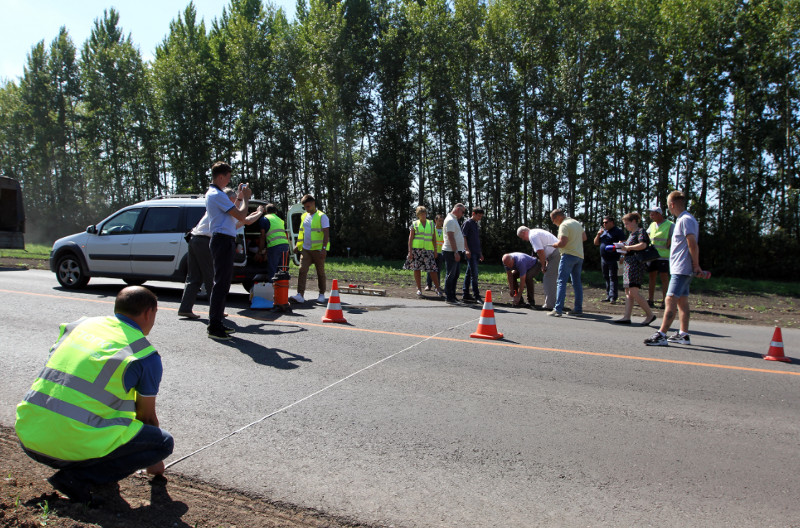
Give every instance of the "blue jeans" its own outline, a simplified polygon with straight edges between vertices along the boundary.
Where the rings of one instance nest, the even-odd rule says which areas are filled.
[[[559,265],[557,284],[556,302],[554,310],[559,313],[563,313],[566,294],[566,288],[567,280],[571,278],[574,290],[574,311],[578,312],[582,312],[582,308],[583,294],[581,278],[583,259],[574,255],[562,254]]]
[[[607,260],[601,258],[601,268],[605,281],[607,295],[607,299],[612,300],[618,300],[618,260]]]
[[[469,295],[470,285],[471,284],[474,296],[479,298],[480,294],[478,287],[478,271],[479,255],[471,252],[471,257],[466,260],[467,268],[466,267],[465,277],[463,285],[463,291],[464,295]]]
[[[266,268],[267,282],[272,282],[273,278],[277,271],[279,266],[284,265],[283,261],[285,260],[285,266],[289,265],[288,258],[289,260],[289,244],[281,244],[267,248],[267,259]]]
[[[444,257],[446,267],[445,292],[446,301],[456,301],[456,289],[460,273],[461,261],[457,262],[455,260],[456,253],[452,251],[443,251],[442,253]],[[463,259],[463,254],[459,253],[461,256],[462,261]]]
[[[210,242],[210,249],[213,261],[214,273],[214,280],[209,302],[209,327],[218,329],[223,327],[223,321],[226,299],[231,286],[236,245],[234,237],[218,234],[214,234]]]
[[[173,437],[167,432],[159,428],[145,424],[136,436],[130,441],[103,457],[80,461],[72,461],[68,462],[52,459],[46,456],[25,449],[26,453],[36,461],[59,470],[76,481],[86,484],[95,484],[99,485],[116,482],[132,474],[138,470],[146,468],[163,460],[172,454],[174,446]]]

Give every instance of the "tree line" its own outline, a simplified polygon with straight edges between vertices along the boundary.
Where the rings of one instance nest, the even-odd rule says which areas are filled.
[[[522,249],[514,233],[520,224],[551,228],[547,213],[559,205],[583,222],[590,235],[599,227],[598,217],[663,206],[670,190],[685,190],[701,227],[702,265],[720,274],[752,276],[754,259],[760,276],[797,280],[800,255],[799,138],[800,0],[298,0],[295,20],[262,0],[232,0],[207,26],[191,3],[173,20],[152,61],[145,62],[114,8],[104,12],[79,50],[64,27],[48,46],[43,40],[31,48],[21,79],[0,85],[0,164],[3,173],[23,182],[29,222],[50,237],[76,231],[121,206],[161,194],[204,192],[213,160],[226,160],[235,167],[235,180],[250,181],[255,196],[275,202],[283,210],[309,192],[332,220],[333,252],[401,258],[415,205],[443,214],[457,202],[486,209],[482,230],[486,256],[497,257],[507,249]]]

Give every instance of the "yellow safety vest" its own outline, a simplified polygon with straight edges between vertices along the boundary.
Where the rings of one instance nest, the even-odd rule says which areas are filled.
[[[265,217],[269,223],[269,229],[266,233],[266,247],[271,247],[279,245],[288,244],[289,242],[286,233],[284,221],[274,214],[265,215]]]
[[[157,352],[140,331],[113,317],[95,317],[61,325],[59,338],[51,349],[51,357],[16,410],[16,432],[23,445],[29,450],[63,461],[79,461],[102,457],[130,441],[142,429],[143,423],[136,419],[135,390],[125,391],[123,379],[127,367],[134,362]]]
[[[430,220],[426,220],[426,224],[423,226],[419,220],[413,222],[415,233],[412,243],[412,248],[434,251],[433,239],[434,235],[434,228],[433,224]]]
[[[324,234],[321,225],[321,217],[324,213],[318,210],[312,215],[311,238],[311,250],[321,250],[324,238]],[[300,226],[296,247],[301,251],[303,248],[304,231],[303,224],[309,213],[305,212],[301,217]],[[330,247],[330,240],[325,249],[329,251]]]
[[[658,251],[660,257],[665,258],[669,258],[670,254],[669,244],[670,232],[673,226],[673,222],[665,219],[656,229],[654,221],[648,228],[648,232],[652,245],[655,246]]]
[[[443,229],[441,228],[437,228],[436,230],[437,238],[436,242],[437,244],[438,252],[441,253],[444,242],[443,235]]]

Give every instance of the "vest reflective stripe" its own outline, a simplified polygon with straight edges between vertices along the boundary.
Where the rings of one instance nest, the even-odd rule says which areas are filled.
[[[39,374],[38,378],[44,380],[69,388],[86,395],[115,410],[126,412],[135,412],[135,401],[131,400],[124,400],[104,389],[105,384],[92,383],[79,377],[47,367]]]
[[[140,331],[113,317],[97,317],[63,325],[51,357],[23,400],[17,407],[16,420],[17,435],[25,448],[61,461],[85,460],[104,456],[128,442],[141,430],[142,422],[136,419],[135,390],[125,391],[124,374],[131,362],[142,359],[156,352]]]
[[[669,245],[669,241],[670,237],[669,232],[673,225],[671,221],[666,220],[660,224],[656,230],[651,228],[656,224],[651,224],[648,229],[648,234],[650,238],[652,245],[655,246],[659,253],[660,257],[665,258],[669,258],[670,254]]]
[[[134,421],[130,418],[118,418],[106,419],[80,407],[49,396],[49,395],[36,391],[30,390],[25,397],[25,401],[49,410],[64,417],[70,418],[76,421],[94,428],[102,428],[114,426],[128,426]]]
[[[285,228],[285,223],[277,215],[269,214],[264,217],[269,221],[270,229],[266,233],[266,247],[273,247],[275,246],[289,243]]]
[[[324,237],[324,232],[321,226],[321,217],[323,213],[318,210],[312,215],[311,230],[311,250],[321,250]],[[303,225],[305,220],[309,213],[305,212],[301,217],[300,225],[301,223],[296,245],[298,249],[303,250],[304,229]],[[330,240],[326,246],[326,250],[330,250]]]
[[[434,233],[434,227],[431,221],[427,221],[424,227],[418,219],[413,224],[415,232],[414,238],[412,242],[412,248],[428,250],[433,251],[434,249],[433,243]]]
[[[441,253],[444,242],[443,235],[443,229],[439,228],[436,229],[437,237],[436,242],[439,253],[440,251]]]

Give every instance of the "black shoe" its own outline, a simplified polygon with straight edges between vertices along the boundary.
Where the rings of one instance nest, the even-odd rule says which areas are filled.
[[[611,299],[607,298],[604,298],[603,300],[602,298],[600,302],[611,302]]]
[[[655,306],[655,302],[652,300],[648,300],[647,303],[650,308],[654,308]]]
[[[465,302],[474,302],[477,300],[471,295],[466,293],[462,295],[462,301]]]
[[[208,337],[213,339],[220,340],[228,340],[232,339],[227,331],[225,327],[220,328],[216,328],[208,327],[207,332]]]
[[[236,329],[231,327],[225,326],[223,326],[224,332],[228,334],[231,334],[236,333]]]
[[[54,475],[47,479],[51,486],[74,502],[89,504],[92,501],[92,497],[87,486],[72,478],[61,471],[57,471]]]
[[[478,303],[482,303],[485,301],[478,295],[476,296],[475,297],[475,302]]]

